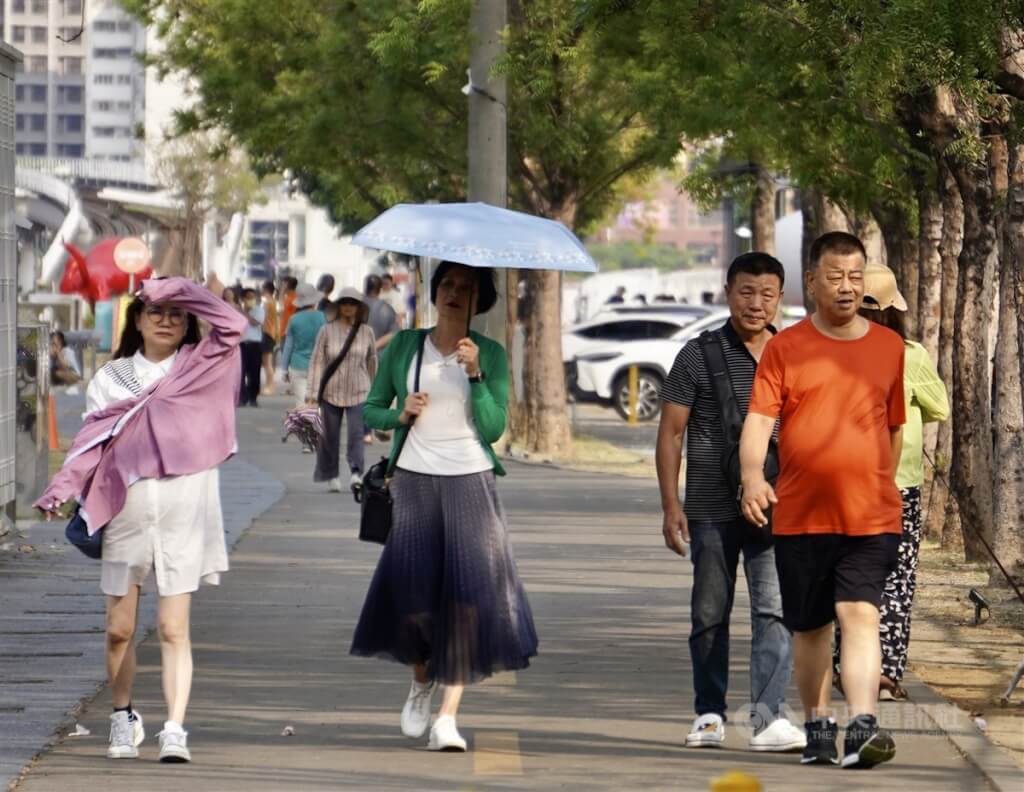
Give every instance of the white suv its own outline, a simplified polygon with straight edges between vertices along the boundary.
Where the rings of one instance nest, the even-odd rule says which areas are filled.
[[[727,306],[712,306],[705,314],[688,322],[668,337],[645,340],[631,340],[592,347],[576,356],[575,365],[568,368],[573,395],[581,401],[588,400],[610,403],[624,420],[629,416],[629,369],[635,365],[639,371],[637,415],[639,421],[652,421],[659,415],[661,407],[660,394],[661,387],[683,345],[706,330],[718,328],[728,320],[729,312]],[[783,310],[782,328],[788,327],[805,316],[804,308],[786,306]]]

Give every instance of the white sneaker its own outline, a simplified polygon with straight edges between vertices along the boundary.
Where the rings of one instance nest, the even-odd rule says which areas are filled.
[[[333,478],[328,481],[327,488],[329,492],[341,492],[341,485],[340,478]]]
[[[159,761],[166,763],[183,763],[190,762],[191,758],[187,743],[187,733],[180,724],[170,721],[165,721],[163,730],[158,735],[160,747]]]
[[[401,730],[404,735],[410,738],[419,738],[425,733],[430,723],[431,702],[436,686],[432,681],[424,685],[413,680],[409,693],[401,714]]]
[[[455,718],[451,716],[440,716],[435,720],[431,729],[428,744],[428,750],[437,751],[466,752],[467,744],[457,730]]]
[[[781,752],[802,751],[807,745],[806,735],[797,727],[783,717],[779,717],[758,734],[751,736],[748,745],[751,751],[774,752]]]
[[[136,716],[130,719],[127,712],[122,711],[110,714],[111,726],[107,757],[111,759],[137,758],[139,754],[138,747],[144,741],[145,735],[141,714],[136,711],[132,714]]]
[[[354,490],[360,488],[362,485],[362,478],[361,474],[357,472],[352,472],[350,479],[350,488]]]
[[[724,743],[725,731],[724,722],[720,715],[713,713],[707,713],[695,719],[691,732],[687,735],[685,743],[687,747],[719,747]]]

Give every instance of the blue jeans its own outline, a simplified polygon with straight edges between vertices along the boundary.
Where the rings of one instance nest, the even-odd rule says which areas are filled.
[[[782,622],[782,601],[770,537],[739,517],[735,522],[690,521],[689,525],[694,575],[691,603],[692,626],[689,643],[694,672],[695,710],[698,715],[713,713],[725,716],[729,663],[729,624],[734,597],[739,557],[742,552],[751,608],[752,642],[750,662],[751,704],[759,710],[767,709],[772,717],[780,714],[792,670],[791,635]]]

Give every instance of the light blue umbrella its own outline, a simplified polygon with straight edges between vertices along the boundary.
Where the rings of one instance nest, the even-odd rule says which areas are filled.
[[[559,222],[481,203],[399,204],[386,211],[360,230],[353,238],[354,244],[374,249],[446,260],[477,267],[513,268],[593,273],[597,271],[597,265],[574,234]]]

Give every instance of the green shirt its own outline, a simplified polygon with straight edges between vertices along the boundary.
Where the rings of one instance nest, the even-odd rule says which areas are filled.
[[[282,365],[286,370],[290,368],[303,371],[308,370],[312,353],[320,330],[325,325],[325,318],[323,313],[311,308],[298,311],[291,317],[288,324]]]
[[[902,489],[921,486],[924,481],[923,454],[923,423],[947,420],[950,411],[946,390],[925,348],[916,342],[906,341],[904,371],[904,393],[906,405],[906,422],[903,427],[902,451],[896,476],[896,485]]]
[[[409,431],[399,420],[408,392],[407,382],[410,368],[418,351],[421,337],[431,332],[432,328],[400,331],[382,352],[377,373],[363,409],[364,420],[370,427],[381,430],[396,430],[391,456],[392,463],[396,462],[395,453],[403,434]],[[480,368],[484,375],[484,382],[471,384],[472,409],[475,427],[481,443],[494,464],[494,473],[505,476],[505,471],[499,462],[491,444],[500,439],[506,428],[509,379],[507,357],[504,349],[500,344],[473,331],[469,337],[480,348]]]

